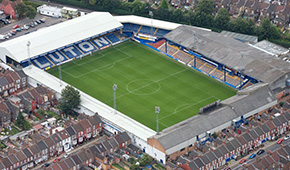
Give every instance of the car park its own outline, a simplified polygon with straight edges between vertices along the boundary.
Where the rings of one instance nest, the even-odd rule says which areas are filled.
[[[15,25],[14,24],[13,29],[16,29],[20,27],[19,25]]]
[[[257,154],[258,155],[260,155],[264,153],[266,151],[262,149],[258,151]]]
[[[256,154],[254,152],[252,155],[251,154],[249,158],[252,159],[256,157]]]
[[[279,144],[281,144],[284,140],[285,139],[280,139],[276,142]]]
[[[241,159],[239,163],[242,164],[246,162],[246,159]]]

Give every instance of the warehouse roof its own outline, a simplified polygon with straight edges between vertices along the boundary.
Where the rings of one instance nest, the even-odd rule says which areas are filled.
[[[54,25],[31,33],[0,43],[0,57],[6,61],[4,58],[6,55],[18,62],[24,61],[31,57],[35,57],[57,49],[76,42],[103,34],[114,29],[122,27],[122,24],[117,20],[108,12],[93,12],[86,15]],[[29,55],[28,52],[28,45],[29,47]]]

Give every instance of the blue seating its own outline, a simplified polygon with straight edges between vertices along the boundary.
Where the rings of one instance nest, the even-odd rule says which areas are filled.
[[[71,47],[68,47],[64,49],[61,50],[67,57],[72,58],[73,58],[82,54],[79,50],[79,49],[74,46],[69,46]]]
[[[125,23],[123,24],[124,28],[123,26],[123,31],[131,31],[132,30],[131,27],[131,23]]]
[[[159,29],[158,29],[155,35],[158,36],[162,36],[168,33],[169,32],[171,32],[169,30]]]
[[[52,66],[52,65],[45,56],[41,56],[37,58],[32,60],[32,63],[38,67],[42,69],[44,69],[44,68]]]
[[[140,33],[151,35],[153,35],[156,29],[157,28],[154,28],[146,26],[142,26],[139,32]]]
[[[83,42],[82,42],[76,45],[83,53],[88,53],[89,52],[97,49],[96,46],[95,47],[91,41],[85,41]]]
[[[140,27],[140,25],[135,24],[131,24],[131,31],[135,32],[139,32],[138,31]]]
[[[51,53],[47,55],[47,58],[51,60],[49,61],[51,61],[55,64],[59,63],[68,59],[62,55],[61,52],[57,51],[52,53]]]
[[[121,40],[114,34],[110,34],[106,36],[112,43],[115,43]]]
[[[110,45],[110,43],[106,38],[102,37],[94,39],[91,41],[97,46],[100,48],[104,47],[105,46]]]

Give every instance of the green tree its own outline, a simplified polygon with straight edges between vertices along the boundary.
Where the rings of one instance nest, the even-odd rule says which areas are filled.
[[[139,162],[140,162],[140,165],[143,166],[150,164],[151,164],[151,163],[153,160],[154,159],[147,154],[143,154],[143,155]]]
[[[71,86],[66,86],[61,92],[61,97],[58,103],[58,109],[59,109],[66,114],[72,114],[72,111],[75,109],[79,109],[78,107],[81,101],[80,96],[80,95],[79,91],[75,89]]]
[[[247,30],[249,26],[247,21],[244,19],[240,17],[236,18],[236,19],[231,21],[230,24],[231,31],[241,33],[247,34]]]
[[[95,5],[97,1],[98,0],[89,0],[89,4],[91,5]]]
[[[145,9],[142,9],[142,5],[143,3],[139,0],[135,0],[131,5],[131,12],[135,14],[139,14],[143,12],[141,11]]]
[[[215,27],[222,30],[226,30],[227,29],[229,24],[230,18],[228,11],[224,8],[220,8],[215,18]]]
[[[26,5],[22,2],[20,3],[18,3],[16,7],[19,17],[19,18],[23,18],[25,16],[26,10]]]
[[[177,9],[173,11],[173,20],[177,22],[183,21],[183,13],[181,9]]]
[[[164,9],[169,9],[169,5],[167,0],[162,0],[159,6],[159,8]]]
[[[261,39],[278,39],[279,37],[279,33],[275,26],[273,25],[269,19],[270,18],[264,18],[266,19],[262,19],[261,24],[259,28],[259,32],[258,32],[260,40]]]
[[[195,11],[198,12],[204,12],[206,14],[212,14],[214,10],[214,4],[212,0],[200,0],[197,5]]]
[[[31,125],[27,120],[25,120],[22,114],[23,113],[19,113],[18,118],[17,116],[16,124],[15,122],[16,126],[17,126],[23,130],[27,130],[31,129],[32,126]]]
[[[30,19],[34,19],[37,13],[36,9],[29,5],[27,5],[26,8],[26,16]]]
[[[202,12],[197,11],[197,12],[194,13],[192,20],[192,24],[197,26],[210,28],[211,27],[213,26],[214,17],[210,14],[209,14]]]

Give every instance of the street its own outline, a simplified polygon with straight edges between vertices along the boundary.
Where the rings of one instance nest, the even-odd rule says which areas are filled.
[[[268,151],[274,151],[282,146],[279,144],[277,144],[277,141],[269,141],[267,142],[266,142],[264,147],[259,149],[263,149],[266,151],[263,154],[259,155],[258,155],[254,158],[253,159],[249,159],[250,155],[257,152],[258,151],[252,152],[248,155],[244,157],[243,158],[247,160],[245,164],[249,164],[255,161],[256,158],[257,160],[257,157],[261,157],[261,158],[265,156],[266,156]],[[240,159],[238,161],[232,160],[229,162],[229,167],[234,170],[240,170],[243,166],[244,165],[239,163]],[[283,141],[283,144],[286,145],[290,144],[290,140],[286,140],[288,141]]]
[[[100,137],[93,139],[86,143],[84,143],[81,145],[80,145],[76,148],[69,152],[68,154],[73,154],[84,148],[88,148],[88,147],[96,142],[103,140],[103,139],[107,137],[105,136],[101,136],[103,137]],[[39,165],[31,169],[37,170],[38,169],[42,169],[42,166],[46,163],[52,164],[55,159],[57,156],[54,157],[49,159],[49,160],[39,164]],[[58,158],[62,159],[61,160],[65,157],[63,156],[67,153],[62,153],[62,154],[58,156]]]

